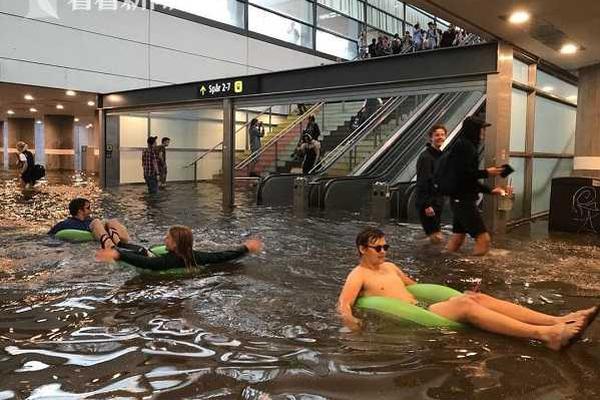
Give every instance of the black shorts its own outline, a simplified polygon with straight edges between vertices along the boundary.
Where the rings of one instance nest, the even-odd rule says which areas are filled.
[[[425,208],[421,207],[418,211],[419,211],[419,216],[421,224],[427,236],[429,236],[434,233],[440,232],[441,228],[441,218],[443,207],[433,206],[434,211],[436,216],[428,217],[425,213]]]
[[[470,236],[474,238],[487,231],[479,209],[475,200],[467,200],[451,199],[450,201],[453,214],[453,233],[462,234],[468,233]]]

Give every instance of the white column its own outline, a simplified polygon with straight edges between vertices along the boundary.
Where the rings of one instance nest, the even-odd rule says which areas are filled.
[[[3,124],[2,125],[2,130],[1,134],[3,135],[3,169],[8,171],[9,167],[9,163],[8,142],[8,120],[4,120]]]
[[[45,125],[43,119],[35,121],[34,128],[35,157],[36,164],[40,164],[41,165],[46,166],[45,147],[45,128],[44,130]]]

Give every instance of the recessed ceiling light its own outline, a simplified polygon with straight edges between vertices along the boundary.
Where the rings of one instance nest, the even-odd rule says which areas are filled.
[[[42,124],[42,121],[41,120],[37,120],[36,123],[38,124]]]
[[[85,127],[89,129],[93,128],[93,124],[89,124]]]
[[[76,92],[71,90],[67,90],[66,93],[67,96],[76,96]]]
[[[64,107],[62,104],[58,104],[57,103],[56,108],[61,110],[65,108]]]
[[[8,110],[7,113],[9,115],[13,115],[16,113],[12,110]]]
[[[564,44],[560,50],[560,53],[565,54],[573,54],[577,52],[578,50],[578,46],[572,43],[566,43],[568,44]]]
[[[513,24],[521,24],[527,22],[530,18],[531,17],[529,13],[525,11],[515,11],[509,16],[508,21]]]
[[[25,100],[31,101],[35,99],[34,98],[32,95],[28,94],[27,94],[24,96]]]
[[[550,86],[544,86],[542,89],[542,91],[546,92],[550,92],[554,91],[554,87]]]
[[[30,108],[29,111],[33,113],[37,112],[38,110],[35,108]]]
[[[74,121],[74,122],[78,122],[81,120],[79,118],[75,118]]]
[[[87,104],[89,106],[95,106],[95,102],[93,101],[88,101]]]

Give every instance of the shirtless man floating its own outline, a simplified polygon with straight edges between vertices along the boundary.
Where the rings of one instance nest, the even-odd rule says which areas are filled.
[[[450,298],[449,300],[433,304],[428,307],[429,311],[453,321],[466,323],[487,331],[503,335],[541,340],[547,347],[557,351],[567,345],[582,332],[598,313],[598,307],[578,311],[562,316],[551,316],[480,293],[468,292],[462,295]],[[361,258],[360,263],[348,276],[339,298],[338,308],[345,325],[351,329],[360,329],[361,321],[352,315],[352,306],[358,296],[380,296],[396,298],[416,305],[416,299],[406,290],[406,286],[416,283],[394,264],[385,260],[386,251],[389,249],[383,232],[377,229],[367,228],[357,236],[356,245]]]

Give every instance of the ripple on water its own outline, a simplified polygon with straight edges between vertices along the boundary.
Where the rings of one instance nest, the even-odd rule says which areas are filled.
[[[412,329],[368,315],[365,332],[345,332],[335,312],[337,296],[348,272],[357,262],[353,236],[366,224],[355,215],[342,215],[333,222],[319,213],[310,213],[306,219],[295,217],[289,209],[255,207],[251,190],[237,195],[238,207],[229,213],[220,208],[220,188],[212,184],[174,184],[154,199],[144,194],[144,186],[129,186],[103,192],[90,180],[71,186],[68,179],[61,184],[41,185],[39,192],[22,196],[12,180],[0,180],[0,306],[0,398],[106,398],[285,399],[374,398],[449,399],[560,398],[597,399],[600,395],[598,323],[586,333],[588,340],[565,353],[550,352],[539,343],[505,338],[474,330],[461,332]],[[381,224],[393,249],[389,256],[420,281],[445,283],[463,291],[480,283],[481,290],[544,312],[558,314],[600,302],[598,240],[518,232],[496,240],[497,251],[488,257],[448,256],[424,244],[417,225],[389,223]],[[208,251],[233,247],[252,234],[262,236],[267,250],[262,254],[185,277],[168,278],[137,276],[133,270],[92,262],[97,243],[75,245],[57,241],[44,235],[53,222],[66,216],[66,202],[74,196],[86,196],[94,201],[94,213],[124,221],[137,241],[148,245],[162,242],[168,225],[185,223],[193,228],[197,247]]]

